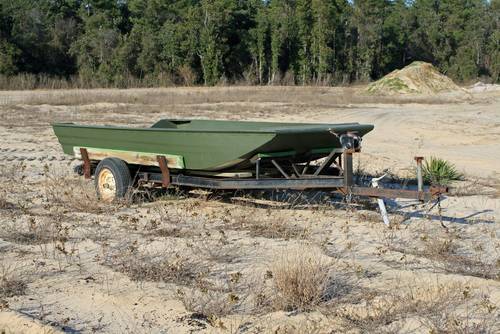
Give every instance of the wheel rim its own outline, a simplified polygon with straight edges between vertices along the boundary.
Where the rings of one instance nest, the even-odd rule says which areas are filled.
[[[98,179],[98,184],[99,192],[100,196],[103,201],[109,202],[114,200],[116,196],[116,182],[113,174],[108,168],[103,168],[99,174]]]

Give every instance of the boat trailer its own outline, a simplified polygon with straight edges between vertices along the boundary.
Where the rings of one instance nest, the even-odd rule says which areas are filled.
[[[417,190],[401,189],[391,189],[379,187],[380,178],[372,180],[371,187],[356,185],[354,181],[355,177],[353,173],[353,154],[360,152],[360,147],[352,148],[344,144],[342,148],[333,149],[320,165],[311,165],[312,160],[299,164],[291,162],[285,154],[257,154],[252,160],[256,170],[250,171],[218,173],[169,170],[165,156],[157,155],[158,171],[136,169],[135,178],[135,184],[139,186],[147,185],[166,188],[176,186],[220,190],[303,190],[320,189],[338,192],[350,199],[353,196],[360,196],[378,198],[405,198],[426,202],[448,192],[448,188],[431,186],[424,190],[422,175],[422,157],[416,157],[417,169]],[[92,171],[95,164],[89,159],[86,148],[80,148],[83,164],[78,172],[88,178],[92,178]]]

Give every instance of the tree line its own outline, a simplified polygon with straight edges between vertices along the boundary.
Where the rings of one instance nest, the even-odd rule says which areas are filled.
[[[374,80],[415,60],[430,62],[456,81],[465,82],[482,78],[491,82],[500,82],[500,0],[199,0],[0,0],[0,75],[7,77],[28,74],[78,80],[85,86],[125,87],[136,85],[149,86],[173,84],[194,84],[213,85],[222,83],[269,84],[320,84],[331,85]]]

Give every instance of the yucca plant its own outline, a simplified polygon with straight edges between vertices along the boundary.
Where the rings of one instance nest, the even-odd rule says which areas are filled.
[[[455,165],[441,158],[431,157],[430,159],[426,160],[423,166],[423,177],[425,181],[431,184],[436,185],[448,185],[451,181],[463,179],[463,174],[457,171]]]

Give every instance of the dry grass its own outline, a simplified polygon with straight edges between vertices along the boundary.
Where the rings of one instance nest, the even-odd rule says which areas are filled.
[[[5,182],[17,182],[23,180],[25,176],[22,174],[24,173],[26,169],[26,165],[25,164],[21,162],[21,163],[0,164],[0,179],[1,180]]]
[[[57,235],[61,232],[62,226],[51,219],[50,220],[44,219],[38,219],[34,217],[29,217],[27,223],[15,222],[8,224],[4,224],[3,228],[0,232],[0,237],[4,240],[18,244],[31,245],[47,244],[57,239]]]
[[[114,207],[116,207],[116,203],[112,206],[107,206],[102,202],[98,201],[93,184],[94,183],[77,176],[63,175],[58,175],[50,171],[46,165],[45,170],[46,178],[43,187],[44,196],[46,203],[54,208],[59,208],[66,212],[76,212],[101,213]]]
[[[433,261],[432,266],[436,269],[451,273],[482,278],[496,280],[500,280],[500,261],[486,258],[482,252],[481,246],[476,245],[476,249],[469,249],[464,247],[461,243],[457,234],[451,231],[441,235],[436,233],[430,234],[425,233],[418,238],[413,238],[413,240],[393,239],[387,245],[390,250],[425,258]]]
[[[221,327],[222,323],[220,318],[231,314],[242,313],[249,313],[253,311],[255,305],[251,304],[254,289],[256,289],[255,282],[250,283],[244,280],[240,272],[234,272],[226,275],[221,279],[213,281],[204,280],[200,281],[193,287],[188,287],[178,290],[178,295],[184,306],[188,311],[201,316],[211,325],[215,327]]]
[[[242,254],[242,247],[236,243],[232,243],[227,237],[223,230],[219,230],[216,232],[212,232],[206,231],[204,237],[200,239],[196,239],[190,244],[192,248],[192,252],[197,255],[208,261],[211,261],[219,263],[231,263],[238,259]]]
[[[353,278],[340,271],[336,268],[336,264],[332,263],[330,259],[326,258],[319,250],[305,246],[284,251],[271,265],[268,275],[272,277],[272,283],[275,296],[273,301],[276,309],[290,311],[294,310],[305,311],[311,310],[317,307],[326,305],[337,299],[346,295],[350,292],[353,286]]]
[[[268,210],[267,219],[260,219],[253,211],[245,215],[234,215],[234,220],[227,224],[226,227],[237,231],[248,231],[249,237],[260,237],[272,239],[276,239],[278,238],[286,240],[295,239],[308,239],[311,233],[311,232],[303,223],[291,222],[286,218],[277,215],[270,210]]]
[[[445,249],[447,250],[440,249],[436,251],[432,246],[430,250],[425,250],[421,255],[437,261],[439,262],[434,266],[449,273],[450,273],[496,280],[500,280],[500,263],[499,259],[491,261],[485,260],[482,254],[478,253],[461,253],[461,249],[451,250]],[[437,242],[441,244],[446,243],[446,241]]]
[[[365,296],[365,302],[357,306],[350,305],[337,308],[334,314],[344,320],[344,330],[356,330],[362,333],[380,332],[395,333],[410,331],[408,325],[422,329],[430,333],[492,333],[499,329],[495,322],[499,314],[496,306],[484,297],[478,299],[469,287],[460,283],[449,283],[445,284],[424,282],[416,282],[411,286],[405,287],[397,286],[391,294],[383,293],[377,293],[370,296]]]
[[[27,283],[22,277],[18,269],[18,268],[5,264],[5,260],[1,258],[0,265],[0,300],[16,296],[24,295],[27,289]]]
[[[437,96],[377,96],[358,93],[358,89],[349,87],[326,87],[304,86],[297,87],[283,86],[233,86],[231,87],[181,87],[146,89],[78,89],[38,91],[34,94],[30,92],[16,92],[16,96],[10,94],[2,99],[0,95],[0,105],[11,105],[21,102],[30,105],[86,105],[98,103],[116,103],[160,106],[165,105],[197,105],[202,104],[205,108],[207,104],[220,103],[219,108],[229,103],[240,103],[238,106],[241,112],[245,112],[245,108],[254,103],[280,103],[273,106],[275,110],[295,105],[306,106],[304,101],[308,101],[307,106],[314,106],[318,108],[332,108],[345,106],[352,103],[361,104],[381,103],[394,104],[416,103],[443,104],[457,101],[457,97]]]
[[[208,274],[208,270],[202,261],[196,261],[182,253],[172,249],[148,253],[144,251],[140,251],[137,242],[128,242],[112,248],[106,254],[103,264],[113,269],[126,275],[133,281],[142,282],[147,281],[156,282],[175,283],[181,285],[187,285],[200,280]]]

